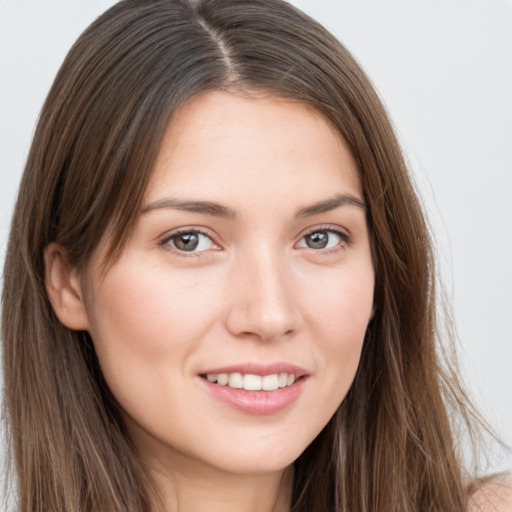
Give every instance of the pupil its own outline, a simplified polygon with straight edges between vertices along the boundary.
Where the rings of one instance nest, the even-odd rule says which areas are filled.
[[[199,236],[195,233],[186,233],[178,236],[174,243],[177,248],[184,251],[191,251],[198,247],[199,240]]]
[[[328,242],[328,235],[326,231],[318,231],[306,236],[307,245],[311,248],[316,248],[321,249],[326,247]]]

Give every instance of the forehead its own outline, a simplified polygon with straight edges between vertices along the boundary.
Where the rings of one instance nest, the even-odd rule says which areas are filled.
[[[201,94],[184,104],[174,115],[165,134],[147,192],[146,202],[157,200],[163,193],[178,193],[206,199],[213,194],[229,202],[239,198],[245,205],[253,196],[260,200],[262,196],[279,193],[283,199],[292,194],[302,196],[305,202],[316,195],[339,192],[349,193],[362,199],[362,192],[356,164],[342,137],[332,124],[321,113],[309,106],[283,98],[263,96],[251,97],[216,91]]]

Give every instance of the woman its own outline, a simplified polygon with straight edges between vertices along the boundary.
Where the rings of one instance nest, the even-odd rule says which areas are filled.
[[[497,492],[494,484],[471,499],[474,484],[465,471],[456,442],[455,415],[471,428],[473,415],[453,373],[445,369],[436,351],[435,274],[428,231],[389,121],[370,83],[347,51],[321,26],[281,1],[127,1],[118,3],[83,34],[67,56],[43,108],[19,193],[6,260],[2,320],[7,408],[22,511],[134,510],[381,511],[463,510]],[[507,506],[502,498],[491,506]]]

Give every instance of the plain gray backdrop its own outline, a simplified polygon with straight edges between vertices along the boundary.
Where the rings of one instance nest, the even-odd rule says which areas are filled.
[[[510,328],[512,307],[512,1],[504,0],[297,0],[293,3],[324,24],[351,50],[370,76],[390,112],[425,204],[435,237],[444,282],[453,306],[460,339],[460,357],[469,391],[477,405],[508,444],[512,444],[512,336]],[[0,0],[0,261],[2,267],[11,214],[17,188],[38,113],[58,68],[69,48],[84,28],[114,2],[106,0]],[[505,454],[494,470],[511,468],[510,454]]]

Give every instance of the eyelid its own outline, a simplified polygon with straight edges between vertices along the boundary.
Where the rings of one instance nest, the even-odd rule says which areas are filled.
[[[298,239],[299,241],[306,236],[313,233],[320,231],[328,231],[333,232],[340,235],[341,238],[349,245],[352,241],[352,237],[347,230],[336,225],[327,224],[323,224],[308,228],[299,235]]]
[[[218,247],[210,250],[219,250],[221,247],[218,236],[212,231],[207,228],[200,226],[183,226],[167,232],[159,238],[158,245],[163,249],[184,257],[197,257],[208,250],[196,252],[192,251],[188,253],[185,251],[181,251],[169,244],[171,239],[182,234],[191,233],[197,233],[210,239],[210,240]]]
[[[293,246],[299,249],[306,250],[314,254],[321,255],[330,255],[337,253],[344,248],[349,247],[352,243],[351,235],[347,231],[347,230],[336,225],[317,225],[309,228],[301,233],[300,237]],[[327,248],[320,248],[316,249],[305,246],[297,246],[307,236],[313,233],[324,231],[336,234],[340,238],[340,242],[333,247]]]

